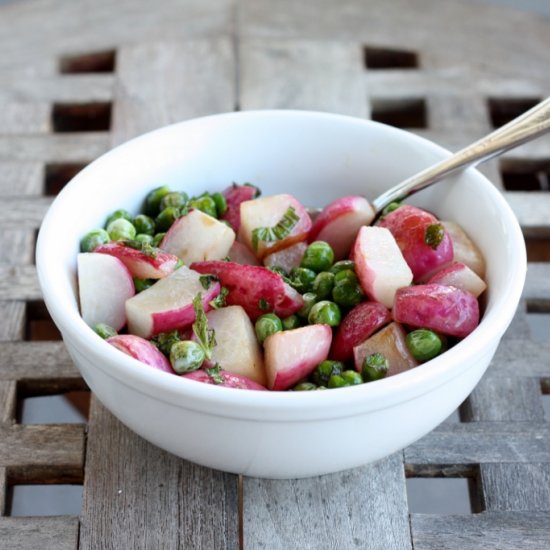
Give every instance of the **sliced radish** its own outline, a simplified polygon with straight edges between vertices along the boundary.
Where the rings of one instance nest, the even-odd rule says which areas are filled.
[[[411,284],[413,276],[411,271],[390,231],[386,228],[371,226],[363,226],[359,231],[352,251],[358,277],[364,291],[370,299],[381,303],[391,310],[397,289]]]
[[[230,261],[241,264],[248,265],[260,265],[260,264],[254,253],[248,249],[248,247],[239,241],[235,241],[228,252],[228,256]]]
[[[250,379],[244,376],[229,372],[222,369],[215,373],[209,373],[208,371],[200,369],[183,375],[181,377],[191,380],[208,384],[240,389],[267,391],[265,387]]]
[[[146,253],[118,242],[111,242],[95,248],[94,252],[111,255],[121,260],[131,273],[133,277],[144,279],[159,279],[164,277],[176,269],[179,260],[177,256],[163,251],[159,249],[152,249],[151,253]]]
[[[254,322],[261,315],[269,312],[273,312],[282,317],[288,316],[298,311],[304,304],[302,296],[294,289],[283,281],[281,277],[267,268],[259,266],[242,265],[233,262],[215,261],[193,263],[191,268],[200,273],[215,275],[219,278],[221,285],[228,289],[227,305],[241,305]]]
[[[438,271],[427,283],[436,283],[448,286],[452,286],[469,292],[477,298],[486,290],[487,286],[485,282],[471,269],[463,263],[456,262]]]
[[[160,248],[179,257],[186,265],[196,261],[224,259],[226,257],[235,239],[235,232],[225,224],[199,210],[194,209],[174,222],[162,240]]]
[[[308,237],[309,242],[320,240],[330,244],[334,252],[335,260],[340,260],[347,257],[353,244],[358,231],[361,226],[370,224],[374,217],[374,212],[371,205],[363,196],[347,196],[335,200],[324,208],[315,219]]]
[[[175,374],[168,359],[149,341],[136,335],[128,334],[123,334],[110,337],[106,341],[113,346],[130,356],[150,366],[168,373]]]
[[[355,366],[357,371],[361,372],[364,360],[368,356],[375,353],[380,353],[388,360],[389,368],[386,377],[397,374],[418,366],[418,362],[414,358],[410,352],[406,344],[406,333],[401,325],[395,322],[394,321],[373,335],[361,344],[355,347],[353,351]]]
[[[159,280],[152,286],[126,301],[126,311],[129,332],[148,339],[158,333],[184,329],[191,325],[195,319],[195,314],[192,302],[196,295],[201,293],[203,306],[206,312],[212,307],[208,304],[220,293],[220,283],[213,281],[206,290],[200,280],[200,274],[184,266],[166,277]]]
[[[332,329],[327,325],[315,324],[299,328],[276,333],[267,337],[264,342],[265,358],[265,363],[269,389],[276,390],[284,390],[288,389],[310,374],[318,364],[327,358],[330,348],[332,336]]]
[[[254,199],[258,193],[258,189],[251,185],[240,185],[235,183],[223,191],[224,196],[227,204],[227,211],[223,214],[222,219],[228,222],[236,233],[239,231],[240,225],[240,205],[242,202]]]
[[[296,198],[287,194],[281,194],[248,201],[241,203],[241,223],[239,231],[239,240],[245,243],[261,259],[268,254],[287,247],[297,242],[305,240],[311,227],[311,219],[306,209]],[[284,237],[272,240],[254,239],[254,233],[256,229],[276,227],[288,213],[291,207],[297,219],[291,230]]]
[[[125,301],[135,295],[135,289],[131,274],[125,266],[119,259],[111,255],[91,253],[80,253],[77,258],[77,266],[79,287],[80,309],[82,317],[87,324],[92,327],[99,323],[105,323],[118,331],[126,324]]]
[[[449,221],[443,221],[441,222],[450,236],[453,243],[454,261],[463,263],[471,269],[481,278],[485,279],[485,260],[479,249],[466,233],[462,227],[457,223]]]
[[[216,345],[213,350],[209,366],[213,366],[217,363],[226,371],[246,377],[264,386],[267,384],[262,351],[256,337],[254,326],[243,308],[239,306],[229,306],[207,312],[208,326],[215,331]]]
[[[343,319],[337,330],[333,340],[330,355],[331,359],[342,361],[347,361],[353,357],[353,348],[368,339],[372,334],[391,321],[391,313],[383,304],[376,302],[362,302],[353,308]]]
[[[294,268],[299,267],[305,251],[307,248],[307,242],[300,242],[270,254],[264,257],[263,262],[266,267],[279,267],[283,269],[288,273]]]
[[[477,326],[479,322],[479,305],[477,299],[469,292],[453,287],[436,284],[424,284],[397,290],[393,312],[393,316],[395,320],[415,328],[428,328],[443,334],[463,338],[472,332]]]

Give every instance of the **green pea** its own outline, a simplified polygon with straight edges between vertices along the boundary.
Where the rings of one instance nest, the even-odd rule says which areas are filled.
[[[154,189],[148,193],[145,200],[144,211],[148,216],[154,217],[158,215],[161,210],[160,203],[163,197],[167,194],[171,192],[170,188],[167,186],[162,186]]]
[[[313,293],[309,292],[304,294],[303,295],[304,304],[297,314],[300,318],[307,319],[310,312],[313,306],[317,301],[317,296]]]
[[[313,282],[312,286],[312,290],[321,300],[330,296],[334,285],[334,274],[330,272],[325,271],[318,274]]]
[[[175,372],[182,374],[197,370],[202,366],[205,358],[205,353],[203,348],[196,342],[189,340],[185,340],[174,343],[171,347],[170,352],[170,362]]]
[[[186,204],[188,200],[187,194],[183,192],[169,192],[163,196],[159,204],[160,211],[164,210],[165,208],[172,207],[180,208]]]
[[[331,376],[341,374],[345,370],[345,366],[343,362],[332,360],[325,360],[318,365],[313,372],[311,376],[312,381],[319,386],[326,386],[330,380]]]
[[[117,218],[110,222],[107,227],[107,231],[111,239],[116,241],[121,240],[132,240],[136,237],[136,232],[135,228],[131,222],[124,218]]]
[[[144,214],[138,214],[133,220],[133,224],[138,234],[144,234],[152,236],[155,234],[155,222],[151,217]]]
[[[365,357],[362,364],[361,375],[364,382],[369,382],[378,380],[383,378],[387,375],[389,368],[389,363],[387,358],[381,353],[374,353]]]
[[[153,240],[154,240],[152,236],[147,234],[140,233],[136,235],[134,240],[138,242],[138,243],[145,244],[153,246]]]
[[[356,284],[358,283],[358,279],[356,274],[353,270],[345,269],[346,270],[341,270],[336,273],[334,279],[334,284],[335,286],[342,283],[346,282]]]
[[[136,292],[138,293],[143,291],[151,287],[156,281],[153,279],[143,279],[135,277],[133,279]]]
[[[97,246],[108,243],[110,239],[109,235],[106,230],[102,229],[96,229],[91,231],[86,234],[82,238],[80,242],[80,248],[81,252],[92,252]]]
[[[155,220],[156,227],[158,231],[164,232],[168,230],[174,222],[176,220],[180,217],[180,213],[178,207],[167,207],[161,211]]]
[[[101,338],[105,339],[109,338],[118,334],[116,330],[112,327],[111,326],[104,323],[97,323],[93,328],[93,329]]]
[[[387,215],[395,210],[401,206],[401,203],[398,201],[394,201],[387,205],[382,211],[381,215],[382,217]]]
[[[162,353],[168,357],[170,356],[171,347],[177,342],[181,341],[181,339],[178,330],[168,332],[164,333],[159,333],[152,341],[159,349]]]
[[[335,263],[332,266],[329,271],[335,274],[339,273],[341,271],[346,270],[355,271],[355,263],[351,260],[341,260]]]
[[[297,290],[302,294],[308,292],[312,291],[313,283],[316,277],[316,273],[312,270],[301,267],[297,267],[292,269],[290,275],[290,284]]]
[[[330,269],[334,261],[334,253],[329,244],[323,241],[315,241],[308,246],[305,252],[300,265],[305,268],[310,269],[316,272],[326,271]]]
[[[406,343],[409,350],[416,360],[423,362],[427,361],[440,354],[444,347],[441,337],[433,331],[426,329],[417,329],[406,335]]]
[[[213,200],[216,206],[217,213],[217,217],[220,217],[224,215],[227,210],[227,202],[223,194],[218,192],[211,194],[211,197]]]
[[[316,384],[309,382],[303,382],[296,385],[291,389],[294,391],[308,391],[317,390],[318,388]]]
[[[274,334],[283,330],[281,319],[277,315],[270,313],[261,316],[256,320],[255,327],[255,331],[259,342],[263,344],[266,338]]]
[[[207,195],[194,199],[189,202],[189,206],[196,209],[200,210],[205,213],[217,219],[217,211],[216,204],[212,197]]]
[[[108,216],[106,221],[105,224],[106,229],[110,223],[115,220],[121,218],[126,220],[130,222],[133,220],[132,216],[127,210],[123,209],[118,209],[113,212]]]
[[[157,233],[154,235],[152,243],[151,243],[153,247],[159,247],[161,242],[166,234],[165,232],[159,232],[161,233]]]
[[[309,313],[308,318],[309,324],[325,324],[334,327],[339,325],[341,320],[341,312],[339,306],[335,303],[327,300],[323,300],[313,305]]]
[[[337,388],[350,386],[354,385],[358,385],[363,383],[363,381],[360,374],[355,371],[351,370],[347,370],[339,374],[332,375],[329,380],[328,384],[328,388]]]
[[[291,330],[297,328],[301,326],[300,318],[296,315],[294,314],[282,319],[282,324],[283,330]]]
[[[336,284],[332,290],[332,299],[339,305],[343,307],[353,307],[360,303],[363,300],[364,294],[360,286],[357,284],[346,281]]]

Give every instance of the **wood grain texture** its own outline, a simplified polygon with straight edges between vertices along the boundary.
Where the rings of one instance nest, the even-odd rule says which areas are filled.
[[[238,477],[191,464],[151,445],[118,422],[96,399],[92,398],[86,462],[86,472],[81,520],[80,549],[123,548],[156,549],[160,548],[233,549],[238,547]]]
[[[23,195],[38,194],[42,192],[44,180],[44,167],[42,163],[33,161],[14,161],[8,160],[0,161],[0,194],[2,198],[14,195]]]
[[[542,550],[548,547],[548,542],[550,538],[550,514],[545,512],[541,513],[533,512],[515,513],[509,512],[487,512],[478,514],[455,516],[438,516],[415,514],[411,515],[411,526],[415,550],[478,550],[482,548],[486,550]]]
[[[25,303],[22,301],[13,301],[0,301],[0,342],[23,339],[25,327]]]
[[[53,197],[43,197],[39,196],[33,197],[15,197],[4,197],[0,205],[0,228],[11,228],[17,225],[17,230],[11,229],[9,234],[16,234],[23,229],[38,229],[47,210],[53,201]],[[4,231],[1,238],[4,239]]]
[[[61,516],[57,517],[0,517],[0,550],[28,550],[32,549],[49,550],[74,550],[77,546],[79,523],[76,517]]]
[[[0,101],[0,127],[2,135],[11,135],[35,133],[47,133],[50,127],[50,107],[48,103],[44,102],[32,102],[14,101],[4,102]]]
[[[0,240],[0,264],[11,265],[32,264],[34,260],[35,242],[36,231],[32,229],[25,229],[23,223],[21,228],[14,229],[10,228],[0,229],[1,233]],[[14,223],[13,226],[17,227],[20,224]]]
[[[17,395],[17,387],[15,381],[2,381],[0,384],[0,424],[11,424],[15,422]]]
[[[401,453],[397,453],[381,461],[341,473],[306,479],[284,481],[244,478],[244,550],[261,549],[280,550],[325,549],[365,549],[398,550],[411,548],[404,475]]]
[[[40,290],[36,273],[36,267],[31,265],[9,266],[0,264],[0,301],[5,300],[38,300],[43,297]]]

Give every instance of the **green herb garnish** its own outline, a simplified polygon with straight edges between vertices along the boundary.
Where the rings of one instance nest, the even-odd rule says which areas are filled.
[[[196,336],[197,342],[203,349],[207,359],[211,359],[213,350],[216,345],[215,334],[214,330],[209,328],[208,324],[208,320],[204,311],[201,292],[194,297],[193,301],[193,305],[195,313],[195,321],[192,326],[193,332]]]
[[[257,251],[259,242],[262,241],[267,243],[281,240],[289,235],[300,219],[293,207],[289,207],[279,222],[274,227],[263,227],[257,228],[252,231],[252,244],[255,251]]]
[[[226,299],[229,292],[227,288],[226,287],[222,287],[220,292],[216,298],[215,298],[209,302],[209,305],[214,309],[218,309],[225,306],[226,304]]]
[[[206,274],[207,275],[202,275],[198,278],[202,286],[205,290],[207,290],[211,287],[212,283],[220,281],[218,277],[214,275]]]
[[[221,374],[221,368],[220,366],[217,362],[213,367],[207,368],[204,369],[204,370],[214,383],[214,384],[219,385],[224,384],[225,380]]]
[[[265,311],[270,309],[270,306],[267,300],[263,298],[261,298],[258,303],[258,306],[260,310]]]
[[[429,246],[435,250],[440,245],[444,238],[445,234],[444,228],[441,223],[434,223],[427,226],[425,231],[424,240],[425,244]]]

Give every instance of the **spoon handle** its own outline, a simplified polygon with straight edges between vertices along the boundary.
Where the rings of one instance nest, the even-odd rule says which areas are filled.
[[[547,98],[528,111],[491,133],[454,154],[448,158],[414,175],[388,190],[373,201],[372,205],[376,215],[380,214],[385,207],[392,202],[400,200],[429,186],[450,174],[472,165],[476,165],[535,138],[550,130],[550,98]]]

